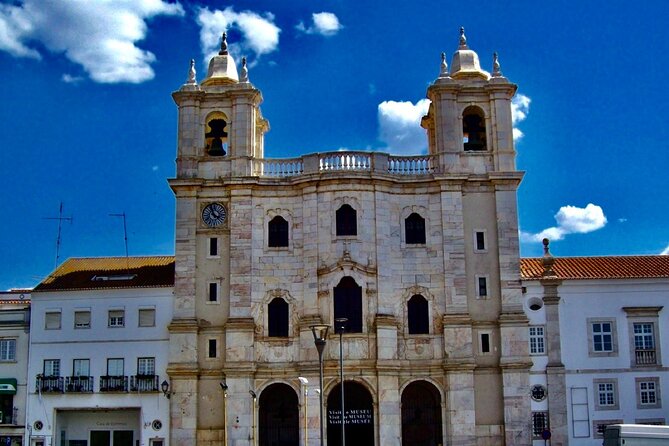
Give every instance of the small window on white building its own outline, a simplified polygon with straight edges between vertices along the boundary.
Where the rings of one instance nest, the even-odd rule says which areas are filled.
[[[593,383],[595,395],[595,410],[618,410],[619,406],[617,384],[617,380],[613,379],[595,379]]]
[[[44,359],[43,375],[46,377],[51,377],[60,376],[60,359]]]
[[[108,358],[107,361],[107,376],[124,376],[124,358]]]
[[[541,355],[545,354],[545,344],[544,327],[540,326],[529,326],[529,342],[530,354],[535,355]]]
[[[0,361],[16,361],[16,339],[0,339]]]
[[[61,328],[61,311],[47,311],[45,314],[45,330],[55,330]]]
[[[137,367],[137,375],[155,375],[155,357],[144,357],[142,358],[138,358]]]
[[[617,342],[616,325],[615,319],[598,319],[590,318],[587,320],[588,326],[588,344],[589,356],[593,357],[612,356],[617,356],[618,352]]]
[[[124,327],[124,310],[110,310],[108,313],[108,327]]]
[[[90,359],[73,359],[73,376],[77,377],[82,376],[86,376],[86,377],[90,375]]]
[[[548,420],[549,422],[548,412],[543,411],[541,412],[532,412],[532,416],[533,436],[535,439],[542,438],[542,433],[549,428]]]
[[[74,329],[85,329],[90,328],[91,320],[91,314],[90,310],[76,310],[74,314]]]
[[[151,327],[155,326],[155,309],[151,308],[152,309],[139,309],[138,315],[139,323],[139,327]]]
[[[645,378],[635,378],[636,384],[637,408],[640,409],[661,408],[661,402],[659,385],[660,383],[658,377],[651,377]]]

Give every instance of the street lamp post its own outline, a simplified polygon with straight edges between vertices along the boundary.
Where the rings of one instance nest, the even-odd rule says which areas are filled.
[[[308,421],[308,389],[307,385],[308,383],[308,379],[304,377],[298,377],[299,380],[304,387],[304,446],[308,446],[308,425],[307,427]]]
[[[249,394],[251,395],[253,401],[252,406],[252,432],[251,430],[253,440],[252,441],[252,445],[255,446],[257,445],[256,426],[256,403],[257,397],[256,393],[252,390],[249,390]]]
[[[220,385],[224,393],[224,429],[223,434],[224,438],[223,445],[228,446],[228,419],[227,408],[228,386],[226,382],[221,382]]]
[[[323,353],[326,343],[327,335],[330,327],[327,325],[313,325],[309,327],[311,328],[314,339],[314,342],[318,352],[319,358],[319,387],[320,421],[320,446],[323,446],[324,433],[323,410]]]
[[[339,357],[340,373],[341,402],[341,445],[345,446],[345,415],[344,392],[344,382],[343,359],[343,334],[347,324],[348,320],[347,318],[335,318],[336,328],[339,332],[340,344],[340,353]]]

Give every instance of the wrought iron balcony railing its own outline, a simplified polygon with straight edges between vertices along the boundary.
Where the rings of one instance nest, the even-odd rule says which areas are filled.
[[[128,392],[128,376],[100,376],[100,385],[99,392]]]
[[[65,391],[69,393],[89,393],[93,392],[93,386],[94,380],[92,376],[70,376],[65,378]]]
[[[159,375],[134,375],[130,377],[130,391],[137,392],[157,392],[160,390],[159,383]]]
[[[57,376],[44,376],[38,375],[36,378],[36,387],[38,392],[45,393],[64,393],[64,378]]]

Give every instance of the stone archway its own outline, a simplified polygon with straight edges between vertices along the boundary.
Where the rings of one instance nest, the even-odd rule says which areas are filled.
[[[289,386],[282,383],[275,383],[264,389],[259,398],[259,446],[299,446],[299,407],[297,393]]]
[[[375,445],[374,424],[374,413],[372,396],[364,386],[356,382],[346,381],[344,385],[345,433],[347,446],[371,446]],[[330,391],[327,401],[327,434],[328,444],[335,446],[341,444],[341,388],[339,384]]]
[[[414,381],[403,390],[401,400],[402,428],[402,444],[413,446],[434,446],[443,444],[441,409],[441,399],[438,389],[432,384],[426,381]]]

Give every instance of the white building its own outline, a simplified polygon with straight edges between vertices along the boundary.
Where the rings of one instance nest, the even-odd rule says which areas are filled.
[[[565,445],[590,446],[601,445],[603,427],[613,423],[640,423],[665,424],[669,417],[669,369],[661,353],[669,351],[669,336],[665,335],[669,322],[669,312],[663,308],[669,301],[669,256],[628,256],[553,258],[548,251],[546,243],[546,254],[543,259],[521,259],[526,312],[530,321],[529,333],[530,349],[534,364],[530,375],[533,415],[536,427],[535,438],[539,440],[544,420],[552,435],[552,446]],[[542,439],[534,444],[544,445]]]
[[[165,371],[168,357],[168,324],[172,317],[174,268],[173,257],[154,257],[75,258],[67,260],[33,291],[28,384],[27,446],[109,446],[113,445],[162,446],[167,444],[169,428],[169,392],[161,391],[161,383],[169,384]]]
[[[0,292],[0,444],[7,446],[19,446],[23,444],[25,425],[26,380],[28,365],[28,357],[30,318],[30,290],[13,290],[6,292]]]

